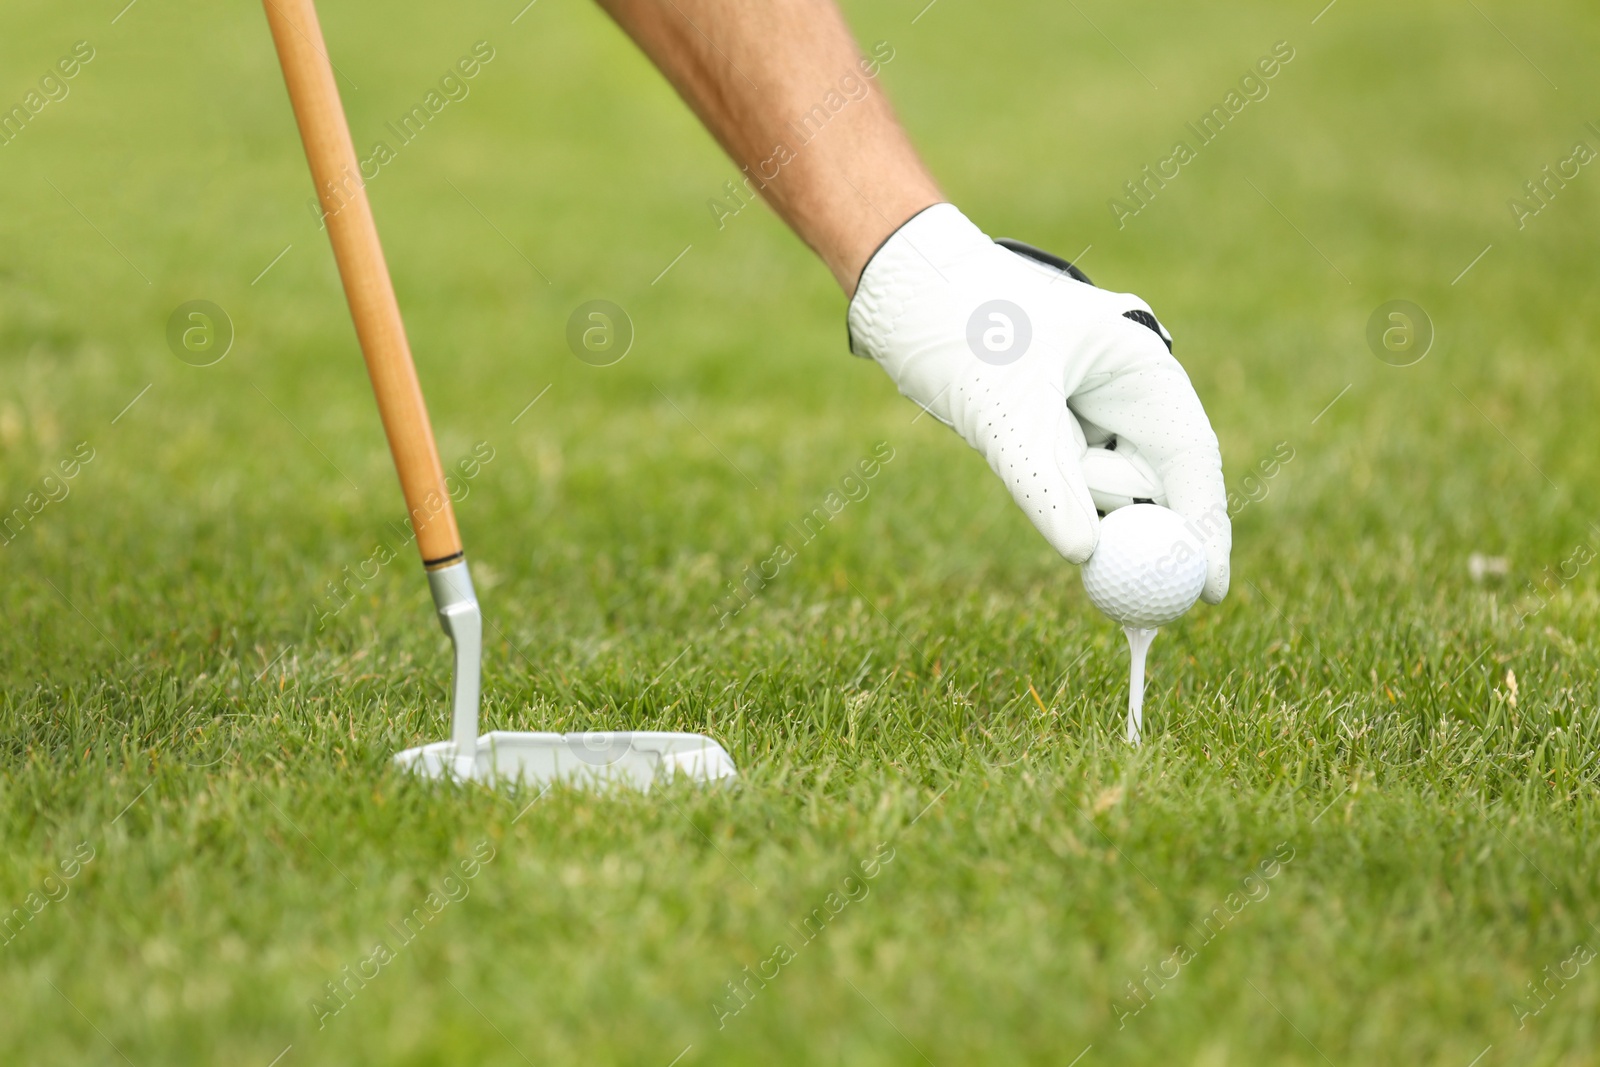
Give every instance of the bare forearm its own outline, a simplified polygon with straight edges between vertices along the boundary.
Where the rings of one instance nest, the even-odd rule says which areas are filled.
[[[849,295],[872,251],[907,218],[943,199],[898,122],[875,76],[881,56],[864,59],[833,0],[598,0],[655,63],[783,219],[817,252]]]

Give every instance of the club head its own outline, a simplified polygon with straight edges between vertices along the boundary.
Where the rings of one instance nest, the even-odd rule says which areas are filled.
[[[482,624],[481,613],[465,560],[429,571],[429,580],[441,625],[454,644],[451,740],[410,748],[394,756],[396,766],[433,779],[544,787],[554,784],[596,789],[619,787],[647,790],[656,783],[683,776],[700,783],[736,776],[735,766],[723,747],[705,735],[655,731],[570,733],[496,731],[480,736],[478,726]]]
[[[600,791],[617,788],[648,791],[653,785],[682,778],[704,784],[737,775],[732,759],[715,740],[700,734],[655,731],[570,733],[493,731],[479,737],[473,749],[462,755],[454,742],[439,742],[406,750],[395,756],[396,765],[429,778],[477,782],[491,785],[545,788],[554,784]]]

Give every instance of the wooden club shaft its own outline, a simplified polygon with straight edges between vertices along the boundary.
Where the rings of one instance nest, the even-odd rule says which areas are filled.
[[[362,178],[313,0],[264,0],[264,6],[318,195],[363,355],[424,564],[432,569],[460,558],[462,545],[428,415]]]

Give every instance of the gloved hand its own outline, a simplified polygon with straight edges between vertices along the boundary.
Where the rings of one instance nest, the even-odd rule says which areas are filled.
[[[877,360],[904,393],[953,429],[983,455],[1045,539],[1070,562],[1082,564],[1097,545],[1100,511],[1143,497],[1183,514],[1207,550],[1207,577],[1202,599],[1217,604],[1228,590],[1231,534],[1218,442],[1188,377],[1170,353],[1170,336],[1139,297],[1096,288],[1070,264],[1015,243],[994,243],[951,204],[938,204],[913,217],[889,238],[866,265],[848,312],[852,351]]]

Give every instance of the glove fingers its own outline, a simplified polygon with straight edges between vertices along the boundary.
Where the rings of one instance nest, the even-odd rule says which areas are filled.
[[[1206,548],[1208,570],[1202,597],[1209,603],[1218,603],[1227,593],[1230,577],[1231,531],[1218,443],[1198,397],[1181,366],[1166,353],[1152,332],[1133,324],[1143,335],[1137,342],[1146,354],[1140,361],[1114,374],[1109,381],[1072,396],[1071,405],[1082,417],[1132,442],[1161,478],[1169,508],[1183,515]]]
[[[1226,492],[1219,459],[1207,457],[1201,449],[1180,453],[1168,463],[1158,468],[1167,487],[1168,506],[1186,519],[1190,528],[1205,545],[1207,557],[1207,577],[1201,598],[1211,604],[1219,603],[1225,596],[1230,585],[1231,523],[1226,506]]]
[[[1083,475],[1082,460],[1086,450],[1083,433],[1060,392],[1048,389],[1026,389],[1012,393],[990,408],[979,428],[985,439],[981,448],[995,473],[1005,482],[1013,497],[1046,540],[1067,560],[1078,565],[1089,559],[1098,541],[1099,519]]]

